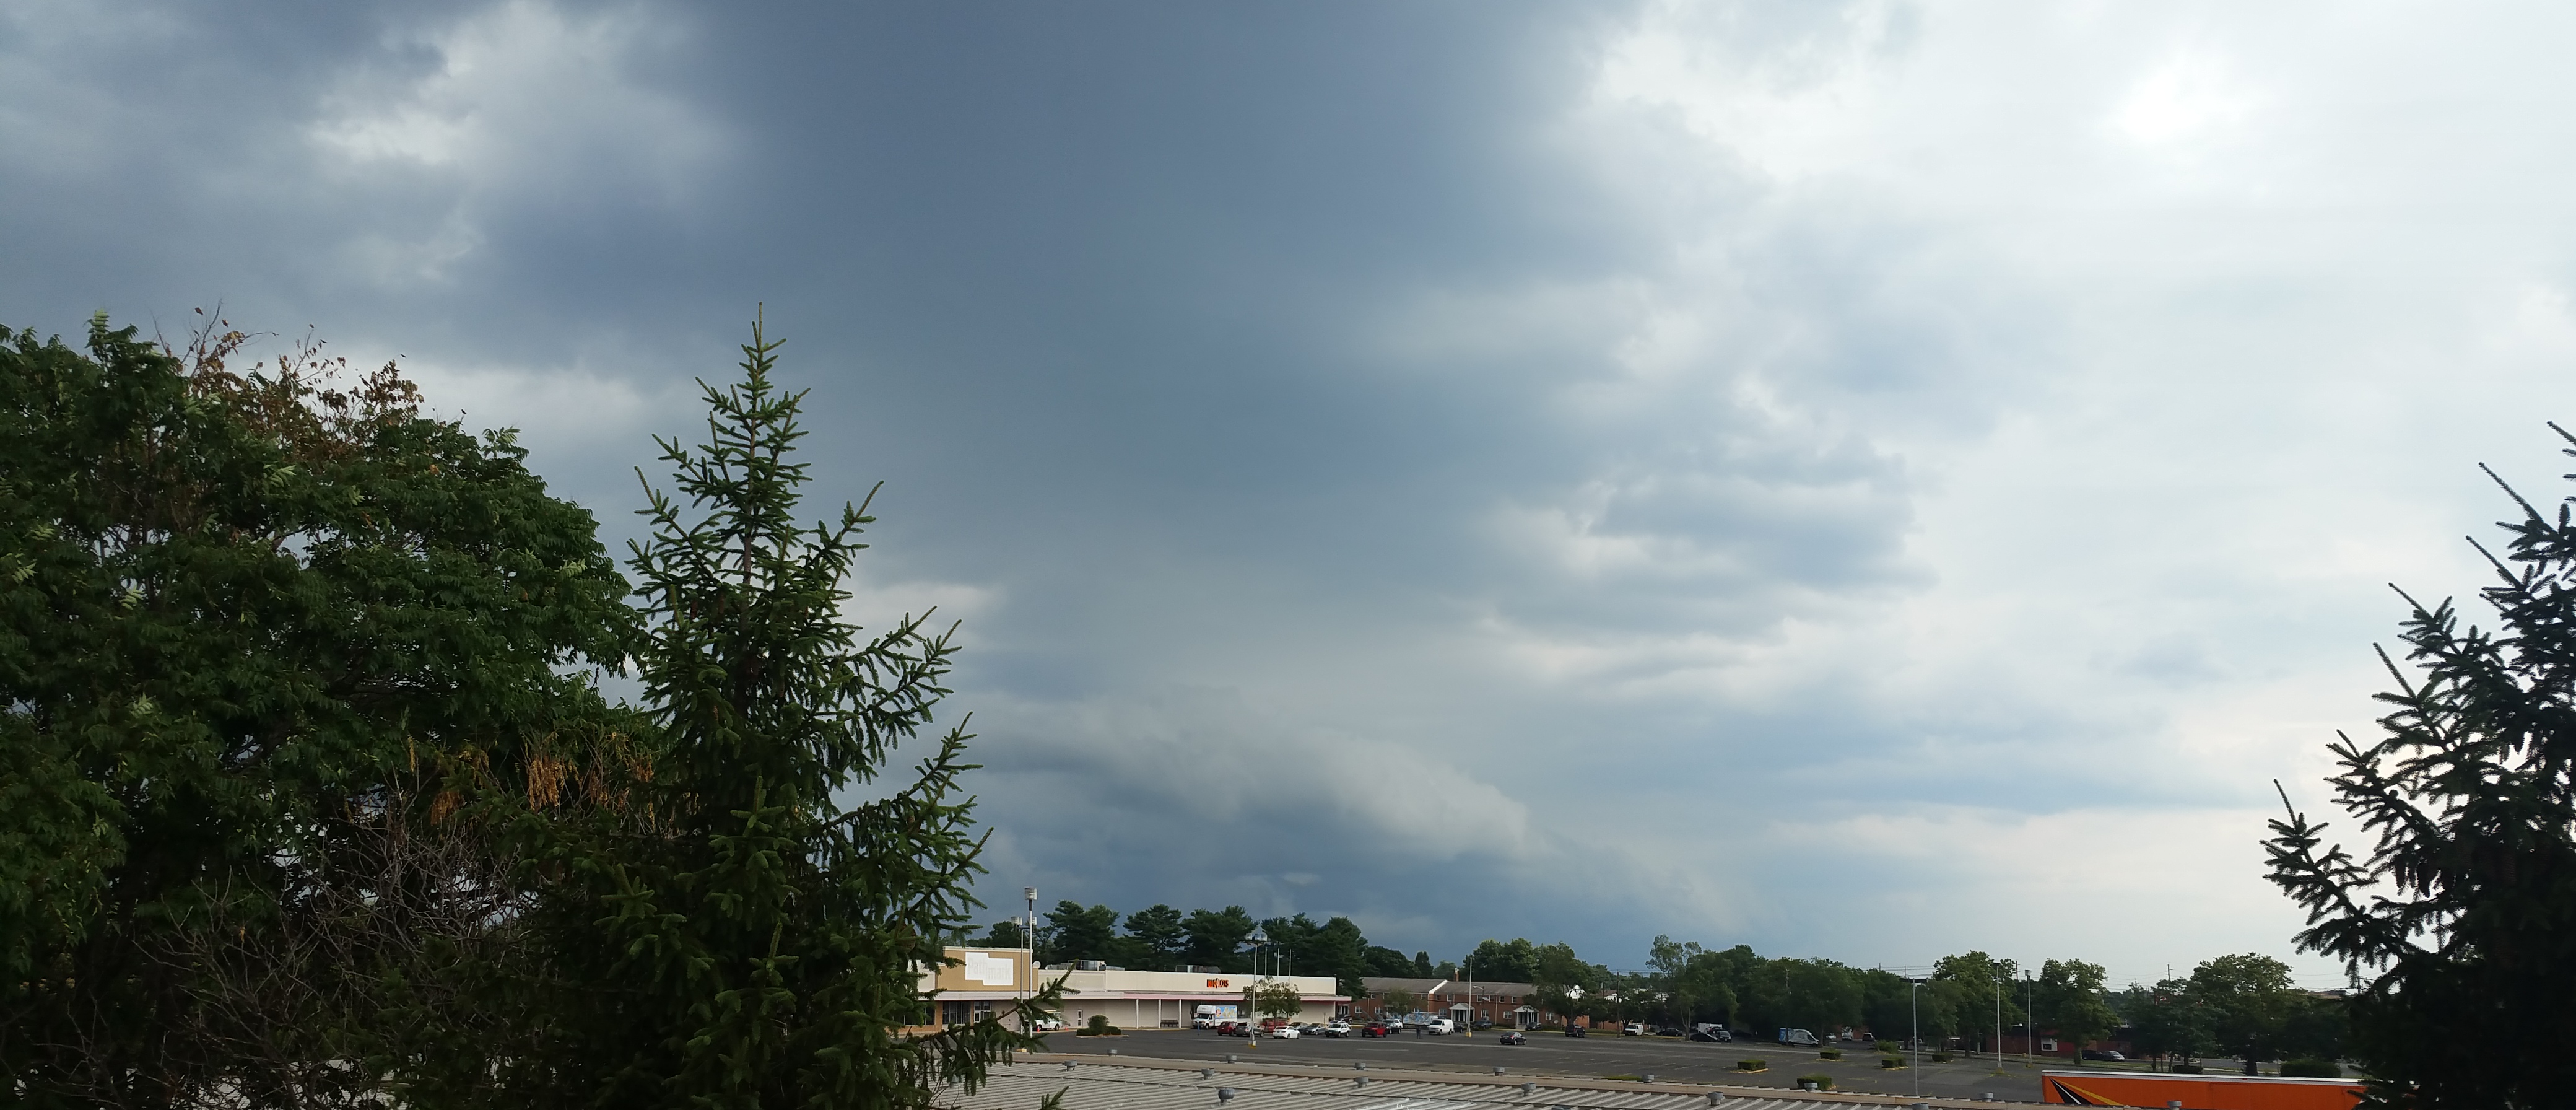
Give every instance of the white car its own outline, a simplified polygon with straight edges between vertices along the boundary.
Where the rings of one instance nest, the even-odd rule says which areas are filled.
[[[1342,1038],[1349,1036],[1353,1027],[1346,1021],[1337,1020],[1324,1026],[1321,1030],[1322,1034],[1329,1037]]]
[[[1040,1032],[1059,1031],[1065,1028],[1065,1023],[1059,1018],[1043,1018],[1035,1020],[1032,1024],[1033,1029]]]
[[[1281,1025],[1269,1033],[1272,1037],[1280,1039],[1295,1039],[1301,1036],[1299,1028],[1293,1025]]]

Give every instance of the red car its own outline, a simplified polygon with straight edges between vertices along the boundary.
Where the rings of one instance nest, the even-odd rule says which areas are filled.
[[[1363,1037],[1374,1037],[1383,1038],[1391,1035],[1392,1029],[1389,1025],[1383,1022],[1373,1022],[1359,1028],[1359,1034]]]

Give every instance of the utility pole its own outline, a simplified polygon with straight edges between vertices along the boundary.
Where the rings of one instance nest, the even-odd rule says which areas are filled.
[[[2000,1007],[2000,998],[2001,976],[1995,975],[1992,982],[1994,990],[1995,1038],[1993,1046],[1998,1072],[2001,1072],[2002,1022]]]
[[[2025,1062],[2027,1067],[2034,1061],[2033,1048],[2036,1029],[2035,1010],[2033,1002],[2034,979],[2029,973],[2025,973]],[[2079,1047],[2078,1059],[2080,1063],[2081,1056]]]

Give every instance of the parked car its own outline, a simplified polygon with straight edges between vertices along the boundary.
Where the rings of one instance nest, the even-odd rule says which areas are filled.
[[[1732,1039],[1731,1033],[1723,1023],[1698,1023],[1689,1036],[1690,1040],[1703,1043],[1731,1043]]]
[[[1224,1036],[1249,1037],[1251,1028],[1249,1023],[1233,1020],[1226,1020],[1218,1023],[1215,1029],[1217,1035]]]
[[[1390,1036],[1396,1027],[1382,1021],[1377,1021],[1359,1027],[1359,1035],[1363,1037],[1383,1038]]]
[[[1490,1019],[1479,1017],[1472,1022],[1472,1028],[1476,1030],[1484,1030],[1493,1028],[1494,1024]]]
[[[1505,1045],[1525,1045],[1527,1042],[1525,1034],[1519,1029],[1511,1029],[1502,1033],[1499,1038],[1499,1043]]]
[[[1650,1036],[1679,1038],[1685,1035],[1679,1028],[1666,1027],[1650,1029]]]
[[[1445,1035],[1457,1032],[1456,1025],[1453,1019],[1442,1017],[1429,1019],[1423,1025],[1423,1030],[1426,1034],[1435,1035]]]
[[[1353,1028],[1349,1022],[1337,1020],[1319,1027],[1317,1031],[1319,1035],[1336,1038],[1343,1038],[1350,1035]]]
[[[1570,1024],[1566,1027],[1564,1035],[1568,1037],[1583,1037],[1587,1036],[1586,1026]]]
[[[2099,1050],[2085,1049],[2081,1054],[2083,1059],[2087,1060],[2117,1062],[2126,1060],[2125,1056],[2121,1052],[2110,1050]]]
[[[1821,1043],[1810,1030],[1784,1027],[1778,1030],[1778,1043],[1795,1047],[1820,1047]]]
[[[1065,1023],[1059,1018],[1040,1018],[1031,1023],[1034,1031],[1042,1032],[1059,1031],[1065,1028]]]
[[[1647,1035],[1647,1029],[1642,1023],[1628,1023],[1623,1026],[1622,1032],[1624,1036],[1639,1037]]]
[[[1270,1031],[1271,1036],[1280,1039],[1295,1039],[1301,1036],[1301,1031],[1297,1026],[1290,1024],[1283,1024]]]

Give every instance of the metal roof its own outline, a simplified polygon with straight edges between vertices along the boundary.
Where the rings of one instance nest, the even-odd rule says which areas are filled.
[[[1237,1110],[1711,1110],[1840,1110],[1844,1107],[1971,1107],[1972,1102],[1849,1093],[1806,1093],[1768,1088],[1741,1088],[1688,1084],[1649,1084],[1525,1076],[1471,1077],[1419,1072],[1373,1071],[1338,1072],[1312,1068],[1164,1061],[1103,1064],[1096,1059],[1040,1054],[991,1071],[989,1081],[970,1096],[951,1090],[942,1102],[959,1110],[1034,1110],[1044,1098],[1062,1090],[1064,1110]],[[1233,1093],[1221,1101],[1220,1088]]]

